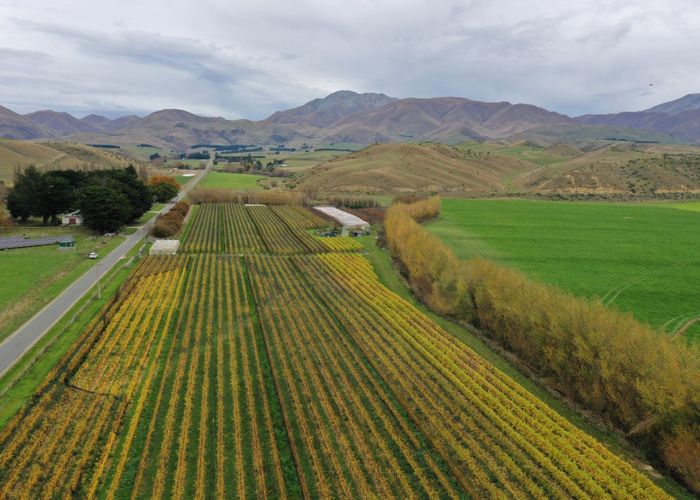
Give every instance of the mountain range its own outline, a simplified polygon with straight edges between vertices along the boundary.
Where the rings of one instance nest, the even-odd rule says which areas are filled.
[[[340,91],[295,108],[276,112],[268,118],[258,121],[199,116],[183,110],[169,109],[158,111],[143,117],[132,115],[112,119],[92,114],[80,119],[67,113],[47,110],[21,115],[0,106],[0,137],[19,139],[49,139],[88,143],[132,144],[147,143],[176,150],[183,150],[194,144],[203,143],[310,144],[349,143],[362,144],[419,141],[454,143],[466,140],[528,140],[545,145],[561,142],[581,142],[612,139],[648,142],[671,142],[700,143],[700,94],[694,94],[641,111],[571,117],[528,104],[512,104],[508,102],[483,102],[457,97],[411,98],[398,99],[383,94]]]

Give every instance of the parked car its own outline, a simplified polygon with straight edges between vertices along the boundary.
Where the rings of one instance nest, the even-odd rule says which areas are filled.
[[[98,254],[95,252],[90,252],[88,256],[89,259],[96,259],[98,258]]]

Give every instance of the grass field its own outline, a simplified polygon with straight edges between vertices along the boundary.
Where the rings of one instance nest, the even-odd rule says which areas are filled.
[[[99,236],[84,228],[39,228],[0,229],[0,236],[21,235],[32,237],[59,235],[73,235],[76,242],[75,248],[71,250],[59,250],[54,245],[42,247],[10,250],[0,252],[0,274],[5,282],[13,285],[0,287],[0,341],[6,337],[56,296],[68,285],[88,270],[97,262],[125,239],[121,236],[106,238]],[[87,254],[92,251],[98,252],[99,257],[96,261],[87,259]]]
[[[661,204],[660,206],[677,209],[698,212],[700,212],[700,202],[684,202],[682,203]]]
[[[532,277],[588,297],[596,297],[613,307],[632,312],[638,319],[673,333],[687,326],[692,319],[700,316],[700,255],[697,250],[700,244],[700,214],[687,210],[676,210],[666,205],[538,202],[532,201],[443,199],[441,219],[426,224],[427,228],[442,239],[461,257],[484,256],[519,268]],[[696,323],[685,333],[689,339],[700,342],[700,325]]]
[[[206,188],[223,188],[237,190],[255,190],[260,189],[257,182],[265,178],[264,176],[260,176],[249,174],[245,174],[210,171],[199,185]]]

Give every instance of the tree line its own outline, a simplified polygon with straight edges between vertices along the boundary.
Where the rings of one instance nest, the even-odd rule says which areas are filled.
[[[473,324],[505,348],[514,353],[559,391],[616,427],[621,428],[654,458],[659,459],[696,492],[700,492],[700,350],[695,346],[672,340],[626,314],[609,309],[601,304],[531,280],[516,270],[482,259],[461,260],[435,236],[427,232],[418,222],[439,215],[440,199],[436,197],[410,204],[395,204],[388,209],[384,224],[386,241],[391,254],[400,264],[415,294],[434,310]]]
[[[151,208],[153,201],[164,201],[171,198],[177,194],[177,187],[170,185],[163,188],[163,181],[147,184],[142,181],[133,166],[122,169],[109,169],[89,171],[75,170],[52,170],[43,172],[34,166],[30,166],[25,169],[16,172],[13,187],[7,195],[7,208],[14,219],[25,222],[31,217],[40,217],[44,225],[59,223],[58,215],[79,209],[87,227],[104,232],[115,231],[124,224],[137,220]]]

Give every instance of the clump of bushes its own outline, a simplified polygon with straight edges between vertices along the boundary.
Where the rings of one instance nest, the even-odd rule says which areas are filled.
[[[183,201],[180,201],[173,206],[167,213],[158,217],[151,230],[151,235],[157,238],[166,238],[171,237],[178,233],[182,227],[185,218],[189,210],[189,204]]]
[[[158,202],[163,203],[168,201],[175,197],[178,194],[180,187],[176,180],[172,177],[166,176],[154,176],[148,179],[147,185],[151,194],[155,197]]]
[[[695,491],[700,493],[700,350],[660,334],[626,314],[609,309],[603,305],[530,280],[520,272],[483,259],[460,260],[440,240],[423,229],[417,222],[439,214],[439,198],[430,198],[411,204],[396,203],[390,207],[385,218],[385,236],[390,252],[400,263],[416,295],[436,311],[470,322],[484,331],[505,348],[515,354],[567,396],[638,440],[657,458],[661,460]]]

